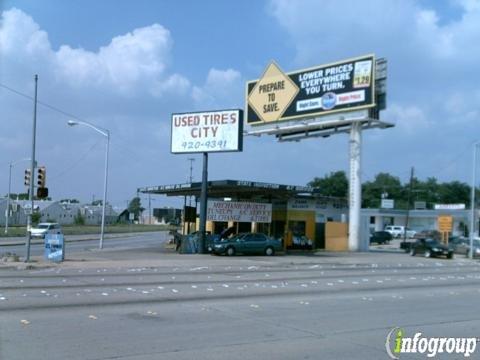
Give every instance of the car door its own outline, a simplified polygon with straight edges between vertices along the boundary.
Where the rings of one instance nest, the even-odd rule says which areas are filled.
[[[259,253],[263,253],[266,246],[267,239],[265,235],[263,234],[257,233],[259,234],[254,234],[252,240],[252,252]]]
[[[238,251],[244,253],[250,253],[254,252],[255,243],[254,238],[254,234],[248,234],[246,235],[240,239],[239,244]]]
[[[426,244],[426,240],[421,238],[416,246],[416,253],[419,254],[424,254],[425,251],[427,246]]]

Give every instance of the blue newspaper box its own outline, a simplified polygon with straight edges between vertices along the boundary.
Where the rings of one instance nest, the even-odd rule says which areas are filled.
[[[64,240],[64,234],[45,234],[45,259],[51,261],[56,262],[60,262],[64,260],[65,251]]]

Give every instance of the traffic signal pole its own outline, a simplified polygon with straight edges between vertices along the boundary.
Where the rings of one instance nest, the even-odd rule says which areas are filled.
[[[29,262],[30,260],[31,231],[32,221],[32,217],[34,209],[34,184],[35,158],[36,136],[36,126],[37,104],[37,99],[38,77],[37,73],[34,77],[35,85],[34,103],[33,120],[32,143],[32,148],[31,163],[30,172],[31,174],[29,192],[29,199],[31,203],[31,208],[29,214],[27,218],[27,228],[26,247],[26,251],[25,262]]]

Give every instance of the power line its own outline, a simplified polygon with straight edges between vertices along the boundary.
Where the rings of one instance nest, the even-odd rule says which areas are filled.
[[[66,168],[58,173],[52,176],[51,179],[56,179],[64,175],[69,172],[77,166],[81,162],[85,159],[85,157],[104,139],[100,139],[102,140],[99,140],[95,143],[84,153],[71,165]]]
[[[68,117],[70,117],[80,121],[85,121],[73,114],[67,112],[56,107],[46,103],[39,100],[37,100],[37,103],[52,110]],[[0,87],[2,87],[18,95],[26,98],[30,100],[34,101],[33,97],[27,94],[23,93],[8,86],[2,83],[0,83]]]

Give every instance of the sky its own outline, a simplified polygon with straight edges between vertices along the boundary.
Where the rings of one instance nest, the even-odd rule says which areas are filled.
[[[387,109],[381,113],[381,119],[396,124],[393,128],[363,132],[362,181],[371,181],[378,172],[387,172],[407,182],[412,166],[418,178],[436,177],[440,181],[471,181],[473,143],[480,139],[480,45],[480,0],[353,0],[331,1],[316,0],[226,1],[219,0],[191,1],[53,0],[31,1],[0,0],[0,195],[7,194],[9,163],[31,156],[34,75],[39,74],[36,151],[37,164],[47,167],[47,186],[53,199],[75,198],[84,202],[102,198],[105,144],[105,138],[85,126],[69,127],[67,121],[73,119],[88,121],[111,132],[108,202],[123,208],[140,187],[186,182],[189,176],[190,158],[194,158],[193,181],[201,181],[202,156],[170,154],[170,126],[172,113],[244,107],[245,82],[259,78],[272,59],[286,72],[372,53],[388,60]],[[337,170],[348,171],[348,134],[280,144],[271,136],[245,137],[243,152],[209,155],[209,180],[234,179],[301,185]],[[12,192],[24,192],[23,175],[27,162],[15,164],[12,174]],[[155,196],[151,207],[177,205],[182,201]]]

